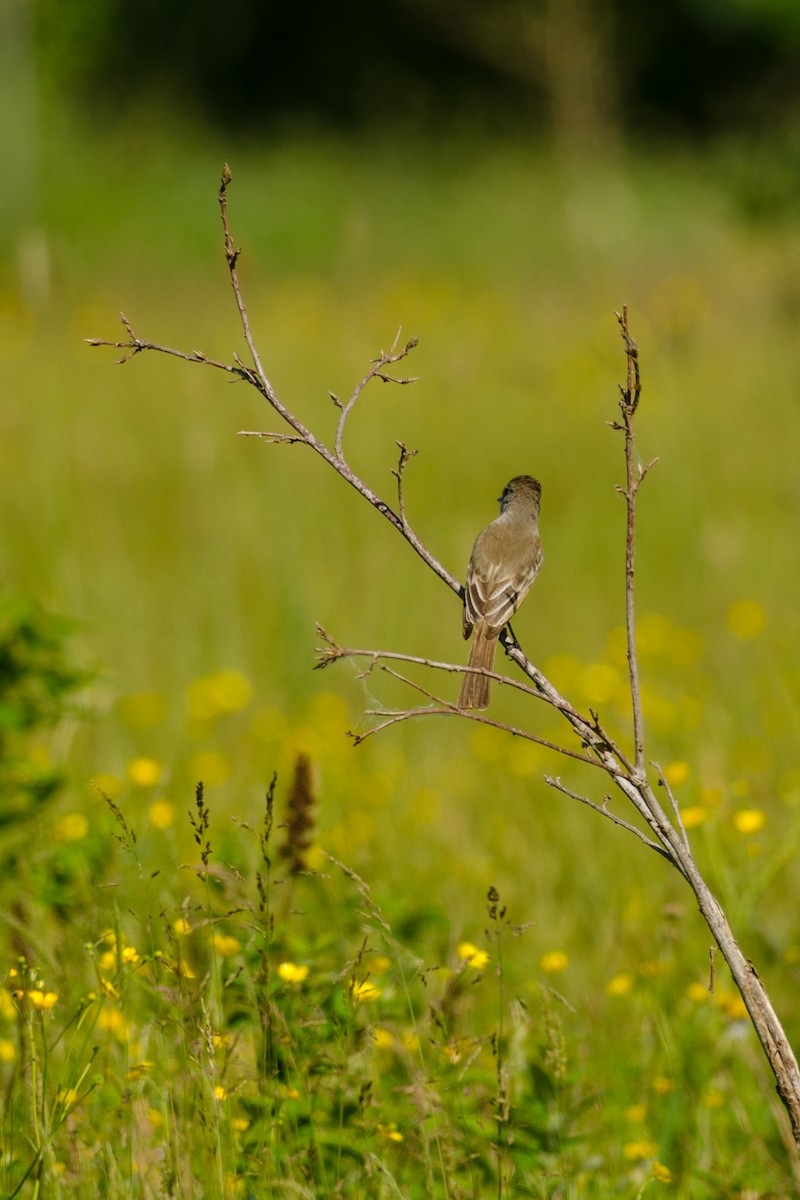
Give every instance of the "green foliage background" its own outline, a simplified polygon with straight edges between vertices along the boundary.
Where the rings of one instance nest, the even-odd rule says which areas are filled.
[[[244,351],[223,257],[216,194],[222,160],[232,162],[231,215],[251,319],[268,373],[284,401],[329,440],[337,417],[327,390],[344,396],[398,329],[419,336],[413,388],[376,387],[362,397],[347,430],[351,462],[391,503],[397,439],[420,452],[407,471],[406,504],[416,531],[457,575],[505,480],[523,470],[542,478],[545,569],[514,626],[528,653],[576,704],[594,706],[625,735],[621,444],[610,428],[624,363],[613,311],[626,301],[643,360],[639,453],[661,459],[640,494],[641,651],[652,759],[671,769],[701,863],[797,1042],[798,651],[795,552],[800,236],[791,212],[752,213],[762,177],[783,195],[780,163],[720,148],[705,157],[640,152],[576,173],[530,145],[302,137],[261,146],[194,136],[143,112],[108,138],[58,119],[46,126],[37,177],[17,198],[2,277],[2,565],[4,586],[80,620],[76,657],[97,667],[83,722],[70,716],[29,750],[68,772],[68,787],[24,818],[2,885],[9,971],[0,1042],[8,1193],[21,1182],[20,1081],[46,1045],[55,1065],[33,1105],[43,1114],[34,1186],[54,1194],[90,1194],[92,1130],[123,1139],[126,1154],[103,1170],[103,1194],[279,1195],[289,1180],[312,1195],[484,1195],[498,1192],[492,1113],[507,1100],[495,1069],[502,1044],[516,1138],[500,1158],[503,1195],[637,1195],[662,1163],[682,1197],[790,1195],[793,1162],[761,1053],[723,977],[716,1002],[699,998],[708,977],[708,937],[681,882],[634,841],[545,786],[550,772],[602,801],[605,782],[544,753],[455,721],[417,722],[352,750],[345,731],[367,727],[364,710],[407,698],[391,681],[347,667],[312,673],[316,620],[346,643],[462,660],[458,605],[372,511],[306,451],[236,437],[237,430],[279,428],[254,394],[211,371],[146,354],[121,368],[84,338],[117,336],[120,307],[142,337],[225,359]],[[261,829],[265,791],[275,770],[281,807],[300,751],[311,756],[316,784],[315,876],[284,884],[268,920],[233,915],[265,866],[242,823]],[[257,1029],[266,1003],[267,995],[294,1038],[292,1071],[275,1056],[214,1059],[215,1038]],[[189,819],[197,779],[204,777],[218,890],[184,867],[200,854]],[[496,713],[552,737],[554,718],[514,696],[497,696]],[[374,1028],[425,1047],[419,1077],[402,1056],[378,1061]],[[191,984],[179,970],[174,930],[182,912],[198,936]],[[202,1137],[184,1110],[158,1107],[179,1079],[198,1090]],[[414,1106],[422,1078],[443,1097],[434,1137]],[[488,888],[495,886],[519,937],[487,918]],[[343,1089],[330,1104],[311,1085],[325,1064]],[[466,966],[458,948],[466,940],[491,955],[485,972]],[[167,1115],[172,1168],[148,1156]],[[307,983],[276,982],[280,960],[308,965]],[[203,1012],[212,1048],[202,1053],[184,1031]],[[202,707],[223,670],[238,699]],[[360,1005],[351,980],[379,982],[382,996]],[[290,1107],[317,1095],[318,1107],[278,1117],[277,1087]],[[249,1004],[230,1005],[236,975],[253,983]],[[212,929],[238,940],[242,955],[210,942]],[[322,849],[358,873],[372,894],[325,859]],[[100,1007],[137,1028],[127,1042]],[[167,998],[158,953],[180,983]],[[481,1160],[480,1180],[447,1164]],[[171,1033],[185,1038],[177,1074]]]

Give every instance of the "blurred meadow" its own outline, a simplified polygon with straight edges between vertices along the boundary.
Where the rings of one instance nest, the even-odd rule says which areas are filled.
[[[353,467],[393,505],[398,440],[419,452],[405,472],[405,502],[414,530],[458,578],[507,478],[528,471],[543,480],[544,569],[513,626],[527,653],[569,699],[630,740],[624,632],[624,459],[613,421],[625,363],[614,312],[626,302],[643,365],[637,451],[658,462],[639,493],[639,638],[649,753],[671,780],[701,867],[797,1045],[800,642],[797,629],[800,241],[791,148],[720,139],[703,146],[640,139],[583,162],[520,133],[434,136],[401,126],[350,131],[301,125],[260,137],[196,122],[151,100],[105,123],[44,96],[34,149],[13,140],[16,187],[3,201],[0,273],[2,608],[0,613],[3,989],[0,993],[0,1192],[8,1196],[636,1197],[782,1197],[796,1194],[800,1163],[744,1006],[722,967],[709,993],[709,936],[681,879],[628,835],[546,786],[546,773],[603,802],[605,778],[540,748],[460,720],[412,721],[353,748],[346,731],[365,732],[370,708],[410,703],[398,683],[347,663],[313,672],[317,620],[341,643],[465,661],[458,604],[393,531],[308,450],[237,437],[237,431],[281,428],[254,392],[215,371],[147,353],[121,366],[85,338],[122,338],[121,309],[141,338],[228,361],[245,352],[224,258],[216,191],[223,162],[231,162],[230,216],[252,328],[267,372],[283,402],[331,445],[337,416],[328,390],[344,398],[398,331],[421,340],[401,371],[419,377],[409,388],[371,384],[348,421],[345,447]],[[556,740],[566,738],[553,713],[496,689],[492,714]],[[441,676],[431,686],[455,697],[457,677]]]

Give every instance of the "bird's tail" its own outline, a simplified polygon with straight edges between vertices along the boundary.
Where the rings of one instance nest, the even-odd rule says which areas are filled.
[[[488,708],[490,696],[490,680],[485,676],[471,671],[464,674],[457,707],[464,709],[475,709],[482,710]],[[491,670],[493,665],[498,636],[487,636],[484,625],[481,623],[475,626],[469,660],[469,667]]]

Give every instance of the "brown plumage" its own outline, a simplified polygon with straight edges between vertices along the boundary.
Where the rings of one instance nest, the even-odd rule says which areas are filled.
[[[514,477],[506,486],[500,498],[501,515],[479,534],[474,544],[467,572],[463,616],[464,638],[473,637],[468,666],[487,670],[492,670],[498,635],[523,601],[535,579],[542,561],[542,551],[538,528],[541,486],[538,480],[526,475]],[[458,704],[462,709],[484,709],[488,707],[490,695],[490,680],[484,675],[471,671],[464,674]]]

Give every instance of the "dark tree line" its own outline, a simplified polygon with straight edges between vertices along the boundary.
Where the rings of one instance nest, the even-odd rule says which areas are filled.
[[[665,0],[653,5],[637,0],[411,0],[278,3],[273,0],[136,0],[29,0],[34,4],[39,72],[60,91],[101,112],[121,112],[145,95],[170,103],[203,120],[248,132],[268,132],[295,120],[351,129],[388,121],[434,131],[454,127],[548,135],[564,148],[581,151],[638,133],[704,137],[731,130],[790,125],[800,110],[800,7],[795,0]]]

